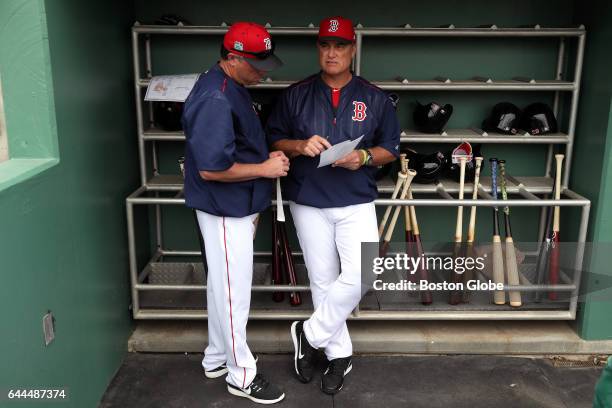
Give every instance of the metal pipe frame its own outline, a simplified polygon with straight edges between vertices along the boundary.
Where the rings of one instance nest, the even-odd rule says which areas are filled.
[[[533,207],[550,206],[573,207],[578,207],[590,205],[590,201],[584,198],[553,200],[555,199],[541,199],[535,200],[531,199],[515,200],[495,200],[489,199],[479,200],[465,199],[461,200],[457,199],[448,200],[430,199],[415,199],[411,200],[407,199],[402,200],[398,199],[388,199],[384,198],[373,200],[374,204],[378,206],[387,206],[391,205],[396,206],[400,205],[440,207],[474,206],[481,207],[509,206],[512,207]],[[186,199],[182,198],[174,198],[130,197],[126,200],[133,204],[155,204],[184,205]],[[283,201],[283,205],[288,205],[289,201]],[[565,189],[564,193],[571,191]],[[274,205],[276,200],[271,200]]]
[[[573,154],[573,148],[577,118],[578,104],[580,92],[580,84],[582,75],[585,40],[586,34],[584,33],[578,37],[578,44],[576,52],[576,59],[574,81],[573,79],[574,88],[572,95],[572,100],[569,124],[568,132],[569,140],[566,149],[564,172],[562,185],[567,188],[568,186]]]
[[[503,291],[517,291],[526,292],[547,291],[570,292],[575,292],[578,287],[574,284],[564,284],[548,285],[544,284],[534,285],[521,285],[504,285]],[[207,289],[207,285],[194,285],[146,284],[138,283],[135,289],[146,291],[160,290],[165,291],[202,291]],[[252,285],[251,292],[273,292],[277,291],[288,292],[299,291],[306,292],[310,291],[310,285]]]
[[[141,180],[141,185],[145,186],[147,181],[146,172],[145,147],[144,140],[139,136],[143,134],[143,121],[142,100],[140,80],[141,76],[140,71],[140,54],[138,38],[138,33],[133,30],[132,35],[133,63],[134,80],[136,109],[138,140],[139,163]]]
[[[496,311],[492,310],[482,311],[426,311],[377,311],[361,310],[359,317],[349,316],[349,320],[467,320],[570,320],[574,318],[569,311],[552,311],[544,310],[540,311],[506,310]],[[135,316],[136,319],[147,320],[155,320],[159,319],[170,320],[194,320],[207,319],[208,315],[206,311],[198,310],[178,310],[170,312],[162,309],[147,309],[139,311]],[[311,311],[296,310],[298,311],[251,310],[248,318],[256,320],[287,320],[306,319],[310,317]]]
[[[473,28],[356,28],[357,55],[354,62],[356,75],[361,74],[362,48],[363,36],[418,37],[560,37],[556,81],[541,81],[534,83],[523,83],[519,81],[495,81],[489,85],[476,81],[456,81],[448,83],[433,81],[384,81],[374,82],[384,90],[462,90],[555,91],[554,110],[558,114],[560,91],[572,91],[572,103],[567,138],[546,140],[540,138],[539,143],[550,143],[546,167],[546,175],[551,172],[553,145],[566,143],[566,163],[563,181],[564,194],[568,199],[555,200],[539,198],[527,190],[523,183],[516,183],[523,200],[495,200],[479,185],[479,195],[484,196],[485,200],[453,199],[440,183],[435,190],[444,200],[434,199],[402,200],[376,199],[375,205],[404,205],[441,207],[470,206],[486,207],[497,206],[532,207],[560,206],[567,207],[582,207],[578,242],[584,244],[586,240],[590,201],[567,188],[570,171],[585,41],[585,31],[583,26],[575,29],[540,28],[526,29]],[[205,311],[191,311],[141,310],[139,304],[138,290],[205,290],[207,285],[150,285],[140,283],[135,253],[134,204],[152,204],[156,206],[158,250],[152,259],[158,260],[165,255],[198,255],[198,251],[163,251],[161,241],[161,205],[183,205],[185,200],[179,197],[170,198],[154,197],[140,197],[147,189],[145,151],[145,140],[184,140],[184,134],[156,134],[146,135],[144,131],[141,88],[148,86],[149,80],[141,78],[138,34],[223,34],[228,27],[171,26],[167,27],[135,25],[132,30],[132,39],[141,180],[142,186],[126,199],[128,239],[133,316],[137,319],[199,319],[208,317]],[[424,318],[430,320],[566,320],[575,318],[584,248],[581,244],[575,262],[576,273],[573,284],[559,285],[505,285],[504,290],[536,291],[549,290],[572,292],[569,311],[503,311],[488,310],[482,311],[361,311],[358,306],[351,314],[350,319],[373,320],[419,320]],[[566,40],[569,36],[578,38],[575,75],[573,82],[561,82]],[[308,317],[311,312],[252,311],[251,319],[291,319]],[[272,35],[317,35],[317,28],[280,27],[268,29]],[[280,291],[309,291],[308,285],[254,285],[252,290],[265,292]],[[536,143],[536,140],[510,140],[506,137],[489,136],[485,138],[480,135],[475,141],[494,143]],[[292,81],[268,81],[252,87],[266,89],[280,89],[290,85]],[[152,75],[150,41],[148,37],[145,45],[147,77]],[[427,136],[415,138],[405,137],[404,142],[430,142]],[[154,145],[153,152],[153,161],[156,168],[156,150]],[[260,252],[254,256],[267,256],[269,252]],[[440,142],[440,137],[432,138],[431,142]]]
[[[494,29],[490,28],[384,28],[380,27],[362,28],[356,27],[355,33],[363,36],[408,37],[576,37],[585,32],[584,27],[572,28],[498,28]],[[135,25],[132,29],[132,33],[149,34],[177,34],[200,35],[222,35],[228,30],[228,26],[168,26],[146,25]],[[270,27],[266,29],[273,35],[316,35],[319,27]]]
[[[502,135],[493,135],[483,136],[473,131],[473,135],[447,135],[445,136],[437,134],[433,135],[424,134],[420,135],[407,135],[404,131],[400,138],[401,143],[459,143],[463,142],[480,143],[511,144],[568,144],[568,136],[564,134],[556,135],[528,136]],[[140,136],[146,141],[185,141],[185,137],[184,132],[146,131]]]
[[[361,71],[362,49],[362,34],[360,33],[356,33],[356,47],[355,64],[355,68],[354,70],[356,75],[361,75]]]
[[[544,80],[534,83],[526,83],[521,81],[509,80],[504,80],[494,81],[489,84],[474,80],[458,80],[447,83],[433,80],[414,80],[406,83],[401,81],[370,81],[375,85],[382,89],[399,91],[420,90],[455,91],[565,91],[567,92],[574,91],[575,85],[571,82],[551,80]],[[265,80],[257,84],[245,86],[250,89],[285,89],[296,81],[286,80]],[[140,78],[137,82],[139,87],[146,88],[150,81],[147,79]]]

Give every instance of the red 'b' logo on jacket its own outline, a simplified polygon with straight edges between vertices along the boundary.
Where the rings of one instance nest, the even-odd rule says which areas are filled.
[[[354,109],[354,113],[352,119],[354,121],[361,121],[365,120],[366,116],[366,111],[367,107],[365,103],[363,102],[357,101],[353,101]]]

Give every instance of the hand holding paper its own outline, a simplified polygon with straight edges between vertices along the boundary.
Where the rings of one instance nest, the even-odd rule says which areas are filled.
[[[363,138],[364,134],[358,138],[354,140],[350,140],[339,143],[326,150],[321,153],[318,168],[322,167],[327,166],[334,163],[338,160],[343,158],[347,155],[353,151]]]

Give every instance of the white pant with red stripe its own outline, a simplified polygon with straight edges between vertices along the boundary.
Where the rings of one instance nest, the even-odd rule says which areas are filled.
[[[254,221],[257,214],[239,218],[216,216],[197,210],[198,221],[204,240],[208,270],[207,286],[208,334],[209,343],[202,364],[205,370],[210,370],[227,363],[228,371],[227,382],[242,388],[248,386],[256,375],[256,363],[246,341],[246,329],[250,306],[253,265],[253,247]]]
[[[346,322],[352,310],[358,305],[362,295],[361,262],[361,242],[378,242],[378,233],[376,213],[374,203],[361,204],[344,207],[323,209],[291,203],[290,207],[308,272],[315,311],[304,324],[306,338],[313,347],[324,349],[328,359],[342,358],[352,355],[352,345]]]

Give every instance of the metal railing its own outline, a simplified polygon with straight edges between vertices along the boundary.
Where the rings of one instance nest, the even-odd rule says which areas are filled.
[[[450,194],[458,190],[458,183],[446,181],[433,185],[413,186],[415,194],[438,194],[440,198],[424,198],[400,201],[382,198],[374,201],[376,205],[406,205],[435,207],[478,206],[542,207],[539,236],[543,236],[544,212],[547,206],[582,207],[577,243],[585,244],[590,207],[590,201],[567,188],[570,173],[586,32],[583,26],[572,28],[544,28],[537,26],[526,28],[501,28],[497,27],[459,28],[452,26],[433,28],[414,28],[409,25],[400,28],[380,27],[367,28],[357,25],[356,30],[356,55],[353,67],[356,74],[360,75],[363,56],[363,45],[368,37],[424,37],[559,38],[556,68],[552,79],[515,78],[510,80],[476,77],[468,79],[435,78],[431,80],[413,80],[399,76],[394,80],[372,82],[385,90],[490,91],[554,91],[554,113],[559,114],[561,92],[569,93],[571,100],[567,132],[540,136],[487,134],[480,129],[451,129],[440,135],[427,135],[407,129],[402,132],[401,143],[452,143],[466,141],[482,143],[549,144],[544,177],[509,178],[508,193],[520,195],[521,199],[492,200],[487,187],[479,187],[480,200],[454,200]],[[151,106],[143,106],[143,91],[148,85],[153,74],[151,51],[151,37],[157,35],[222,35],[228,29],[227,25],[211,27],[193,26],[149,26],[136,23],[132,30],[133,66],[141,186],[126,199],[130,271],[133,306],[133,314],[136,319],[206,319],[206,310],[168,310],[140,307],[139,299],[142,293],[153,291],[205,291],[205,284],[169,285],[144,283],[148,270],[137,265],[134,211],[136,206],[152,204],[155,208],[155,230],[156,250],[148,265],[166,257],[198,256],[200,252],[164,249],[161,205],[185,205],[181,193],[183,185],[180,176],[159,174],[157,142],[185,140],[183,132],[166,132],[151,128],[153,117]],[[575,319],[583,253],[580,249],[576,255],[576,274],[559,285],[506,285],[504,290],[536,291],[551,290],[570,293],[569,306],[561,310],[506,310],[500,307],[493,310],[441,310],[435,307],[424,307],[418,310],[365,310],[357,308],[350,318],[370,320],[408,320],[417,319],[440,320],[470,319],[537,320],[564,320]],[[563,175],[563,198],[559,200],[546,199],[552,190],[551,168],[554,145],[564,145],[566,160],[565,171]],[[311,313],[307,310],[290,309],[285,310],[252,310],[251,319],[287,319],[306,318]],[[290,36],[315,36],[319,29],[312,24],[307,27],[267,27],[271,34]],[[563,70],[568,48],[566,42],[571,39],[576,40],[574,74],[572,80],[564,80]],[[255,284],[252,292],[291,291],[309,291],[308,285],[263,285]],[[267,79],[252,88],[259,89],[283,89],[294,81]],[[393,188],[392,180],[379,181],[379,192],[383,194],[391,192]],[[151,160],[153,171],[148,171],[146,142],[151,144]],[[270,252],[255,252],[256,257],[269,257]],[[144,77],[142,73],[141,57],[144,48]],[[162,196],[170,192],[177,192],[173,197]],[[466,194],[473,187],[466,185]],[[149,123],[145,127],[145,113]],[[483,177],[482,185],[488,184]]]

